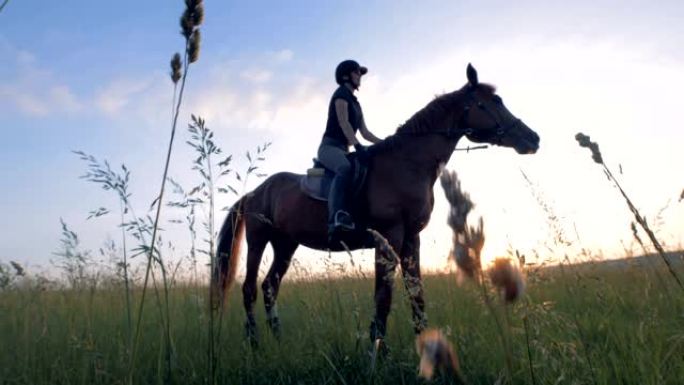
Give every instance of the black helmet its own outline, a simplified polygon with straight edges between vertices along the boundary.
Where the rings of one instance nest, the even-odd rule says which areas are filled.
[[[340,85],[344,84],[345,80],[344,78],[354,71],[359,70],[362,75],[366,74],[369,70],[367,68],[362,66],[357,62],[353,60],[345,60],[338,64],[335,71],[335,76],[336,82]]]

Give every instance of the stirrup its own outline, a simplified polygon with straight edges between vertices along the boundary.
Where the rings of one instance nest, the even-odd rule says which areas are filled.
[[[338,210],[335,214],[334,219],[334,223],[333,227],[335,231],[352,231],[355,229],[355,225],[352,219],[350,214],[343,210]]]

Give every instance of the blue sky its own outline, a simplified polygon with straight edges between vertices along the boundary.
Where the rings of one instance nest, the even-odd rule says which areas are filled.
[[[630,241],[629,216],[624,203],[572,137],[580,130],[597,139],[611,168],[623,167],[622,183],[646,216],[653,219],[664,206],[658,231],[672,247],[680,243],[684,203],[677,202],[684,180],[677,168],[684,160],[678,147],[684,140],[679,89],[684,85],[684,26],[684,5],[680,2],[613,1],[543,2],[464,1],[228,2],[207,1],[200,61],[192,67],[170,174],[187,184],[194,183],[183,134],[191,112],[204,115],[225,151],[239,156],[267,140],[273,142],[263,169],[270,173],[284,170],[301,172],[308,167],[322,132],[329,95],[334,88],[332,70],[341,59],[355,58],[370,68],[359,94],[371,130],[383,138],[436,94],[460,87],[465,81],[465,65],[473,61],[482,80],[496,84],[511,110],[539,132],[543,142],[539,154],[522,158],[510,150],[497,148],[470,154],[457,153],[447,167],[458,171],[486,221],[490,254],[501,253],[507,246],[543,252],[550,236],[543,212],[520,175],[522,169],[533,179],[578,246],[614,253]],[[70,150],[83,150],[116,164],[125,163],[132,169],[134,200],[143,212],[157,191],[168,133],[172,87],[167,75],[170,56],[183,48],[178,23],[183,1],[112,2],[11,0],[0,15],[0,88],[2,199],[0,229],[0,260],[46,265],[58,245],[60,216],[82,236],[85,245],[95,250],[108,236],[118,240],[114,217],[86,221],[87,212],[100,206],[116,208],[114,197],[78,179],[85,167]],[[437,187],[438,199],[432,221],[423,238],[432,267],[442,267],[450,242],[445,223],[445,203]],[[168,238],[186,236],[170,226]]]

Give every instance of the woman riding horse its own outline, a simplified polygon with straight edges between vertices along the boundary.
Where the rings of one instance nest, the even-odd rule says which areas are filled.
[[[361,82],[361,77],[367,73],[367,69],[354,60],[344,60],[335,69],[335,80],[339,86],[332,95],[329,105],[326,128],[318,152],[318,160],[329,170],[335,173],[330,189],[328,203],[328,236],[331,241],[340,232],[354,230],[355,226],[346,206],[346,193],[351,176],[352,167],[347,157],[349,146],[354,146],[358,153],[365,153],[366,149],[356,138],[356,132],[360,131],[362,136],[367,140],[375,144],[382,140],[369,131],[365,123],[360,103],[354,95],[354,91],[359,89]]]
[[[493,86],[479,83],[476,70],[468,64],[467,73],[468,83],[460,89],[437,97],[398,128],[394,134],[369,148],[368,172],[363,194],[364,222],[383,236],[397,253],[412,306],[415,333],[420,332],[426,325],[420,269],[420,233],[428,223],[434,204],[433,187],[441,170],[449,160],[460,138],[465,136],[471,141],[513,148],[520,154],[534,154],[539,146],[539,136],[519,119],[509,112]],[[218,262],[213,278],[214,288],[224,293],[235,279],[242,233],[246,232],[248,250],[246,275],[242,289],[246,317],[246,331],[251,340],[256,340],[256,324],[254,310],[257,293],[256,281],[263,252],[269,242],[273,248],[273,262],[262,285],[268,324],[277,336],[280,328],[276,304],[280,284],[289,267],[293,254],[300,244],[319,250],[343,251],[343,246],[328,241],[326,225],[328,214],[327,205],[311,198],[299,188],[302,175],[282,172],[271,176],[254,190],[239,200],[231,209],[220,231],[217,249]],[[375,314],[371,323],[370,336],[373,341],[384,338],[391,304],[396,263],[385,259],[384,255],[376,250],[375,271]],[[356,242],[352,240],[346,245],[352,250],[367,247],[366,239]],[[350,143],[357,143],[345,136]]]

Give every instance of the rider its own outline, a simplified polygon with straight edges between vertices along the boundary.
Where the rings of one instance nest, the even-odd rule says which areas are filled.
[[[361,84],[361,77],[369,71],[354,60],[345,60],[338,64],[335,71],[335,79],[339,86],[332,95],[329,106],[326,129],[318,150],[318,159],[326,168],[336,173],[329,192],[328,209],[328,233],[330,237],[339,231],[347,231],[354,230],[355,226],[350,215],[346,209],[345,194],[351,174],[351,165],[346,156],[349,152],[349,146],[353,146],[359,155],[365,154],[366,148],[356,138],[356,131],[360,131],[363,138],[373,143],[382,141],[370,132],[366,126],[360,105],[354,94]]]

